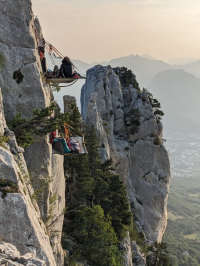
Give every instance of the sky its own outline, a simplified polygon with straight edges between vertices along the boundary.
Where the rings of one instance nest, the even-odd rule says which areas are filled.
[[[56,47],[63,54],[68,56],[72,59],[77,59],[89,63],[107,61],[111,59],[131,55],[129,54],[140,55],[147,54],[159,60],[167,61],[171,58],[200,58],[200,0],[98,0],[32,0],[33,6],[33,11],[40,21],[45,39]]]

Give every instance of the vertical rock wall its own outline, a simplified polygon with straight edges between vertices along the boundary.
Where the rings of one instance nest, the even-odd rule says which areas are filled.
[[[37,108],[39,109],[47,107],[50,103],[52,94],[49,87],[44,84],[37,46],[42,44],[42,32],[38,20],[34,21],[32,10],[32,5],[30,0],[9,0],[5,1],[0,1],[0,85],[2,89],[5,116],[8,121],[12,119],[17,113],[21,113],[22,117],[31,118],[33,114],[33,110]],[[62,212],[65,206],[64,176],[63,169],[63,156],[52,155],[52,148],[47,137],[43,138],[36,138],[34,143],[25,151],[25,157],[32,184],[35,190],[35,197],[38,204],[41,217],[47,226],[47,232],[50,236],[54,254],[56,261],[56,265],[63,265],[64,261],[63,256],[63,252],[60,244],[63,218]],[[0,131],[6,126],[2,124]],[[26,229],[22,228],[17,228],[22,231]],[[10,239],[11,244],[14,239]],[[16,246],[21,253],[20,248]],[[0,118],[1,116],[1,108],[0,110]]]
[[[20,112],[23,117],[30,118],[32,115],[32,111],[37,108],[43,108],[49,104],[50,98],[50,92],[48,91],[48,87],[43,87],[42,83],[41,72],[42,72],[36,44],[34,20],[32,10],[31,1],[27,0],[17,1],[8,0],[6,1],[0,1],[0,56],[1,66],[0,85],[2,89],[4,104],[5,115],[8,120],[12,119],[15,114]],[[13,78],[14,72],[17,71],[21,76],[22,80]]]
[[[38,263],[41,259],[41,265],[46,265],[53,266],[57,265],[55,261],[47,232],[42,220],[41,219],[39,209],[36,201],[35,200],[35,194],[30,184],[30,179],[26,164],[22,154],[13,155],[10,150],[10,146],[7,144],[1,141],[0,152],[0,215],[0,237],[3,241],[14,244],[23,256],[25,253],[31,253],[31,258],[36,257],[35,263]],[[3,105],[0,100],[1,119],[0,122],[0,128],[4,128],[6,127],[3,110]],[[34,259],[32,261],[33,265],[39,265],[34,263]],[[5,187],[5,181],[7,184]]]
[[[122,177],[126,186],[132,211],[135,217],[138,229],[144,232],[149,241],[161,241],[167,222],[167,203],[170,175],[170,168],[168,156],[165,148],[162,143],[162,124],[157,122],[151,105],[149,99],[145,90],[140,93],[131,85],[121,86],[118,76],[114,73],[111,67],[103,67],[98,65],[87,71],[87,80],[82,89],[81,95],[82,113],[84,119],[88,127],[95,125],[100,140],[101,146],[100,152],[103,161],[111,157],[118,174]]]

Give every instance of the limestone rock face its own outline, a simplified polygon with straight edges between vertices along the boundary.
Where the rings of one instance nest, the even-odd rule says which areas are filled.
[[[87,80],[81,92],[82,115],[89,129],[93,123],[96,128],[99,137],[101,145],[100,153],[103,160],[111,158],[118,174],[121,176],[126,186],[131,208],[138,225],[145,234],[147,240],[160,242],[166,227],[167,221],[167,203],[170,175],[170,166],[167,152],[162,143],[162,125],[159,120],[154,114],[154,111],[149,99],[147,91],[140,92],[131,85],[121,85],[119,79],[110,66],[104,67],[98,65],[87,71]]]
[[[38,46],[43,44],[43,37],[41,28],[38,19],[34,20],[31,1],[24,0],[16,1],[9,0],[7,1],[0,1],[0,84],[2,91],[2,97],[0,94],[0,103],[1,103],[3,97],[4,109],[4,113],[6,120],[10,121],[17,113],[21,113],[22,117],[30,119],[33,115],[33,110],[47,107],[52,99],[52,93],[49,87],[44,84],[38,50]],[[37,234],[46,236],[49,242],[49,237],[44,234],[45,231],[50,237],[52,248],[48,243],[34,244],[42,249],[43,245],[45,250],[49,250],[50,258],[47,257],[45,265],[57,265],[62,266],[64,262],[63,252],[60,244],[63,218],[63,210],[65,206],[65,200],[63,162],[63,156],[52,155],[52,149],[48,137],[38,138],[35,141],[25,152],[25,157],[26,163],[23,158],[23,163],[25,170],[30,173],[29,180],[30,185],[20,191],[30,193],[26,190],[30,187],[30,191],[33,191],[35,203],[38,207],[37,208],[38,217],[43,225],[39,227]],[[1,200],[1,208],[8,210],[14,201],[21,206],[21,220],[23,220],[23,214],[28,217],[20,227],[18,223],[17,233],[24,235],[29,226],[29,219],[35,220],[34,215],[30,218],[28,214],[31,212],[33,206],[29,208],[21,195],[8,194],[6,198]],[[16,172],[14,176],[15,167],[10,167],[10,160],[16,157],[8,150],[3,152],[1,165],[2,165],[6,177],[11,172],[10,178],[14,178],[20,182]],[[15,238],[9,233],[5,241],[15,245],[20,252],[27,252],[24,246],[27,241],[22,238],[16,243],[14,242]],[[22,159],[22,155],[18,152],[23,152],[12,139],[13,148],[12,152]],[[5,118],[3,123],[0,122],[0,133],[4,133],[5,123]],[[0,105],[0,118],[3,117],[3,108],[1,104]],[[9,228],[14,230],[14,218]],[[7,148],[11,150],[11,146],[7,146]],[[28,226],[24,226],[26,221]],[[55,255],[55,259],[50,256]],[[42,219],[45,223],[45,227],[42,221]]]
[[[17,248],[22,255],[18,256],[19,261],[10,262],[11,257],[6,257],[0,253],[0,259],[3,258],[3,261],[11,263],[7,265],[21,265],[20,262],[33,263],[28,265],[47,265],[51,266],[60,265],[64,265],[61,257],[60,264],[57,264],[55,260],[49,237],[47,234],[48,232],[41,218],[36,198],[36,191],[34,191],[31,185],[31,181],[24,158],[22,153],[17,153],[15,156],[11,150],[11,144],[3,143],[0,147],[0,214],[0,239],[12,244]],[[6,125],[2,111],[2,120],[0,120],[0,127],[4,128]],[[57,240],[58,244],[54,246],[56,248],[60,247],[60,236]],[[57,180],[58,180],[58,176],[61,170],[55,174]],[[0,110],[3,110],[3,105],[1,102],[0,106]],[[60,249],[58,254],[62,257],[62,252]],[[55,180],[54,182],[54,191],[56,191]],[[23,254],[28,254],[31,253],[31,257]],[[7,253],[4,249],[3,253]],[[61,201],[60,197],[58,201]]]
[[[124,265],[127,266],[133,266],[132,259],[131,241],[130,238],[129,234],[127,231],[127,235],[124,240],[122,244],[121,242],[120,249],[124,251]]]
[[[9,243],[14,244],[23,256],[19,257],[19,260],[12,263],[9,261],[10,257],[3,256],[4,261],[10,263],[9,265],[22,265],[18,263],[21,262],[33,263],[28,265],[47,265],[52,266],[59,265],[63,266],[63,253],[60,245],[63,215],[57,218],[58,214],[62,213],[64,206],[64,202],[65,198],[63,197],[65,185],[64,181],[63,167],[57,168],[61,165],[57,162],[58,158],[54,157],[53,159],[52,174],[55,179],[51,181],[52,194],[51,198],[55,197],[52,208],[51,219],[55,220],[51,228],[55,228],[60,233],[56,234],[50,235],[51,241],[54,245],[54,250],[52,250],[49,237],[47,234],[48,232],[41,218],[36,198],[37,198],[37,191],[34,191],[31,185],[31,181],[23,155],[18,151],[15,156],[11,148],[11,143],[4,143],[0,148],[0,214],[0,238]],[[0,120],[0,127],[3,129],[7,126],[2,112],[2,120]],[[32,254],[30,258],[25,255],[27,252]],[[1,101],[0,108],[3,111],[3,105]],[[5,133],[10,132],[7,127]],[[62,157],[60,161],[62,165],[63,161]],[[11,138],[15,138],[13,134]],[[55,262],[54,256],[57,258]],[[0,258],[2,257],[0,253]]]
[[[63,265],[64,261],[64,256],[63,251],[61,245],[61,236],[64,216],[63,211],[65,207],[65,188],[64,165],[63,167],[64,159],[62,155],[52,154],[52,145],[48,143],[48,139],[45,137],[43,138],[38,138],[30,147],[26,149],[25,154],[26,163],[31,175],[32,184],[34,189],[37,193],[37,203],[38,203],[42,219],[44,220],[47,227],[50,233],[50,237],[53,248],[54,255],[58,264],[56,265]]]
[[[144,256],[139,249],[135,241],[132,241],[131,246],[132,250],[133,262],[133,266],[146,266],[147,264],[146,265],[146,260]]]
[[[37,108],[43,108],[49,104],[50,98],[50,93],[47,87],[43,87],[40,72],[42,72],[36,44],[36,30],[33,17],[31,1],[29,0],[15,1],[9,0],[7,1],[0,1],[0,73],[0,84],[3,94],[4,108],[6,119],[11,120],[16,113],[21,113],[23,117],[30,118],[32,115],[32,111]],[[19,70],[16,74],[21,75],[21,80],[13,76],[14,72]]]
[[[17,266],[17,265],[37,266],[45,266],[45,261],[44,261],[37,259],[33,253],[28,253],[22,256],[15,246],[11,244],[3,242],[1,242],[0,245],[0,261],[1,265]]]
[[[37,258],[45,261],[46,265],[56,265],[50,243],[49,238],[45,232],[45,228],[39,214],[37,203],[34,199],[34,191],[31,189],[29,176],[27,171],[25,162],[22,155],[16,155],[16,157],[11,153],[2,147],[0,147],[0,168],[1,166],[0,181],[0,235],[4,241],[14,244],[22,254],[29,253],[33,253]],[[2,180],[8,180],[12,182],[10,187],[8,183],[6,193],[4,187],[2,187]]]

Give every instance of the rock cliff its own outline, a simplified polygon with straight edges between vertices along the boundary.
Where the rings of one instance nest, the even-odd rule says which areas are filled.
[[[167,223],[167,203],[170,175],[170,166],[167,151],[163,145],[162,136],[162,125],[158,116],[151,102],[151,98],[146,90],[140,91],[134,76],[130,77],[130,82],[120,83],[120,77],[123,82],[125,73],[119,69],[115,69],[115,73],[111,67],[103,67],[99,65],[87,71],[87,80],[85,84],[82,88],[81,95],[82,115],[88,127],[95,126],[100,140],[100,153],[103,161],[112,158],[116,170],[123,180],[126,186],[131,208],[134,215],[138,230],[144,233],[148,241],[154,242],[155,241],[161,242]],[[131,84],[135,84],[135,87]]]
[[[1,190],[0,206],[1,210],[0,221],[0,235],[4,241],[15,245],[22,255],[30,252],[36,255],[36,258],[43,260],[45,265],[63,265],[64,261],[62,248],[60,243],[63,219],[63,210],[65,206],[65,183],[63,167],[63,157],[61,156],[52,154],[52,148],[46,136],[42,138],[36,138],[34,142],[25,152],[25,159],[21,152],[24,150],[15,145],[15,156],[13,153],[14,149],[7,144],[0,148],[0,154],[1,169],[0,182],[5,179],[14,183],[17,189],[12,193],[8,192],[5,197],[5,189]],[[43,83],[42,71],[38,54],[38,45],[41,45],[43,40],[42,32],[38,20],[34,20],[31,1],[29,0],[15,1],[9,0],[7,1],[0,1],[0,86],[2,90],[0,94],[0,133],[3,141],[3,136],[6,125],[5,119],[9,122],[17,113],[21,113],[21,116],[28,119],[33,116],[33,110],[47,107],[52,99],[52,93],[50,88]],[[8,139],[12,136],[15,143],[14,134],[8,130]]]
[[[61,243],[61,237],[63,222],[63,210],[65,206],[65,180],[63,168],[63,157],[52,153],[52,149],[47,136],[42,138],[36,137],[34,143],[24,151],[17,143],[13,132],[8,129],[7,124],[19,112],[23,118],[32,119],[34,109],[40,109],[48,106],[52,99],[52,93],[50,87],[44,84],[38,51],[38,46],[43,44],[42,31],[38,20],[34,19],[30,0],[0,1],[0,140],[0,241],[5,241],[0,243],[0,262],[9,265],[34,265],[61,266],[65,263]],[[95,125],[101,144],[100,154],[103,161],[112,158],[116,171],[120,175],[124,182],[138,231],[144,233],[148,241],[161,241],[166,225],[166,208],[170,173],[168,156],[162,142],[162,126],[153,107],[147,91],[140,92],[138,88],[133,86],[136,77],[131,77],[131,84],[120,84],[120,78],[124,75],[119,69],[114,72],[112,68],[108,67],[97,66],[87,72],[88,79],[82,90],[81,98],[82,106],[82,115],[88,126]],[[121,246],[126,252],[126,265],[134,265],[132,261],[132,254],[135,252],[141,265],[145,263],[144,259],[137,249],[136,244],[127,236]],[[69,97],[64,100],[74,101],[73,97]]]

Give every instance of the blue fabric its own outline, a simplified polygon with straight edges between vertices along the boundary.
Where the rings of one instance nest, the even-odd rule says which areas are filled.
[[[61,141],[62,147],[63,145],[64,153],[71,153],[71,149],[68,148],[70,147],[68,147],[65,139],[63,138],[55,138],[54,141],[55,142]]]
[[[71,149],[69,149],[67,145],[66,140],[62,138],[61,141],[64,151],[64,153],[71,153]]]

